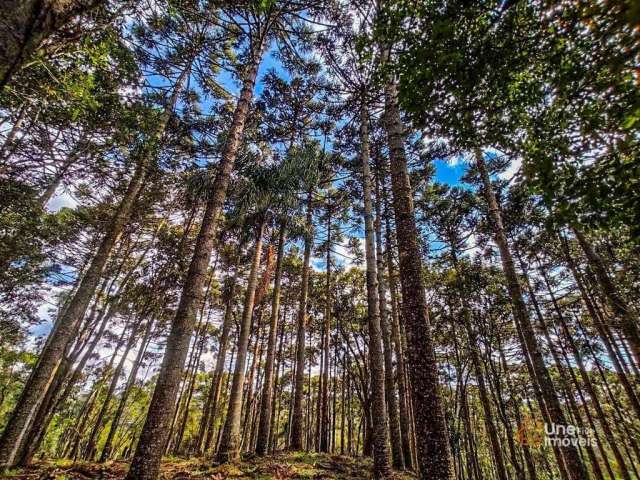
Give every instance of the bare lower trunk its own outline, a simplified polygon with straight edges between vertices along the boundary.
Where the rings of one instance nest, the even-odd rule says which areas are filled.
[[[376,245],[373,218],[371,177],[369,163],[369,136],[368,129],[369,117],[364,101],[360,113],[360,160],[362,171],[365,235],[366,277],[367,289],[367,302],[369,337],[369,358],[371,381],[372,412],[374,420],[373,427],[374,478],[388,478],[392,475],[389,459],[389,440],[388,421],[385,398],[385,376],[380,313],[380,301],[378,287],[377,265],[375,251]]]
[[[99,459],[100,462],[106,462],[109,458],[112,452],[114,438],[118,428],[120,420],[124,411],[128,397],[135,382],[139,368],[142,364],[143,357],[147,349],[151,334],[153,330],[154,320],[153,318],[148,321],[142,341],[131,370],[124,390],[121,395],[116,411],[110,425],[108,434]]]
[[[313,194],[311,190],[308,194],[306,220],[306,231],[303,265],[301,288],[297,325],[296,349],[296,372],[294,390],[294,396],[292,422],[291,441],[289,447],[292,450],[302,450],[304,437],[303,424],[303,405],[304,383],[305,359],[305,342],[307,318],[307,311],[309,284],[310,261],[313,244],[313,209],[312,202]]]
[[[253,61],[247,72],[222,154],[219,170],[207,204],[179,303],[167,341],[167,346],[146,419],[127,478],[129,480],[154,480],[158,475],[161,457],[169,432],[169,427],[195,321],[196,310],[200,302],[213,247],[218,218],[221,212],[237,153],[255,83],[260,57],[260,53]]]
[[[559,425],[566,425],[566,419],[550,376],[546,366],[522,296],[522,292],[502,222],[501,213],[493,189],[487,168],[481,151],[478,148],[475,152],[476,163],[482,179],[484,196],[487,203],[494,230],[494,237],[499,249],[504,273],[507,281],[507,286],[513,306],[513,314],[516,321],[522,331],[523,349],[529,353],[532,368],[531,377],[536,379],[543,399],[543,404],[539,406],[541,410],[546,409],[552,422]],[[568,476],[573,480],[588,480],[589,475],[575,447],[568,445],[560,448]],[[562,472],[562,460],[558,458],[559,466]]]
[[[380,320],[384,353],[385,385],[385,397],[387,405],[392,458],[394,469],[404,469],[403,447],[398,407],[398,398],[396,394],[396,387],[393,369],[393,340],[386,297],[387,290],[384,278],[385,262],[382,247],[382,201],[380,189],[380,171],[376,175],[376,208],[375,229],[377,273]]]
[[[245,370],[251,324],[251,320],[253,316],[255,295],[258,278],[258,272],[262,251],[265,222],[260,227],[257,235],[255,248],[245,296],[243,314],[238,341],[237,357],[228,402],[227,415],[217,455],[218,461],[223,462],[234,461],[238,459],[241,439],[240,434],[243,388],[245,381]]]
[[[408,369],[411,377],[411,392],[415,420],[416,446],[419,471],[421,478],[432,480],[448,480],[453,476],[448,433],[442,402],[438,388],[439,380],[424,287],[421,253],[419,245],[413,202],[413,193],[410,184],[404,146],[403,131],[397,99],[396,85],[391,80],[385,87],[385,119],[391,165],[391,174],[394,206],[400,263],[400,276],[402,291],[402,310],[406,328]]]
[[[398,385],[399,401],[399,411],[401,431],[401,437],[405,468],[411,469],[413,465],[412,455],[411,430],[411,421],[408,402],[408,393],[407,386],[403,344],[401,336],[399,314],[399,305],[396,275],[395,269],[393,265],[393,251],[391,239],[391,231],[389,219],[387,216],[385,225],[386,235],[386,263],[389,281],[389,287],[391,298],[391,321],[393,344],[397,362],[396,373]],[[385,216],[389,213],[385,211]]]
[[[267,354],[265,365],[261,403],[259,413],[259,424],[257,436],[257,442],[255,451],[259,455],[264,455],[267,453],[270,435],[272,411],[273,383],[274,366],[276,349],[276,342],[278,330],[278,320],[280,304],[280,299],[282,272],[282,265],[284,253],[286,222],[281,223],[279,236],[274,285]]]
[[[236,285],[236,278],[235,275],[230,281],[227,292],[227,299],[225,309],[225,314],[219,344],[218,355],[210,389],[209,391],[198,442],[198,448],[202,447],[201,453],[206,454],[210,449],[214,431],[214,426],[222,383],[222,379],[229,337],[234,319],[233,308]],[[204,437],[204,443],[202,446],[203,439]]]

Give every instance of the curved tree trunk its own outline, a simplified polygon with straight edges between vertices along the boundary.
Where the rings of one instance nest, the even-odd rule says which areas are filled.
[[[410,183],[404,147],[403,128],[398,107],[396,84],[390,80],[385,87],[385,125],[389,148],[393,197],[400,262],[400,276],[402,291],[402,309],[407,338],[407,354],[408,368],[411,379],[411,393],[414,409],[417,455],[419,471],[421,478],[432,480],[448,480],[453,476],[448,433],[442,402],[438,388],[439,381],[423,278],[422,261],[418,238],[413,202],[413,193]]]

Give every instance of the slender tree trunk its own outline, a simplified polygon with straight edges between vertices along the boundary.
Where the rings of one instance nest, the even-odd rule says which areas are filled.
[[[374,478],[389,478],[392,474],[389,459],[389,435],[385,396],[385,370],[380,312],[380,301],[378,287],[378,278],[376,256],[375,250],[376,246],[373,217],[371,175],[369,164],[369,119],[366,104],[363,99],[360,109],[360,160],[362,171],[362,176],[364,211],[367,301],[369,336],[369,357],[371,376],[372,413],[375,420],[373,426]],[[397,452],[400,458],[402,452]]]
[[[572,229],[577,239],[585,254],[590,265],[594,272],[603,296],[607,301],[612,312],[619,320],[621,330],[629,344],[636,364],[640,366],[640,332],[638,328],[638,318],[632,308],[625,302],[608,273],[603,259],[595,250],[581,231],[577,227],[573,227]]]
[[[118,383],[128,354],[130,350],[135,344],[137,340],[136,336],[138,329],[136,324],[130,333],[121,358],[117,365],[112,377],[109,387],[106,393],[101,407],[96,417],[93,421],[91,432],[85,448],[84,459],[92,461],[95,456],[96,450],[97,436],[101,433],[110,404]],[[125,331],[128,329],[125,326]]]
[[[94,257],[79,283],[73,296],[56,321],[55,325],[11,415],[0,439],[0,466],[9,466],[13,465],[32,420],[62,358],[67,345],[73,338],[95,292],[111,252],[129,219],[135,202],[144,185],[148,170],[155,159],[164,132],[190,68],[186,68],[177,81],[172,94],[151,136],[137,153],[136,168],[124,196],[119,204]]]
[[[535,372],[530,372],[532,379],[536,377],[545,404],[540,405],[541,410],[546,409],[552,422],[561,425],[566,425],[566,420],[541,352],[523,299],[522,292],[506,237],[500,212],[482,152],[478,148],[475,152],[477,166],[482,179],[484,196],[489,208],[489,213],[494,229],[494,237],[499,249],[504,273],[507,280],[507,286],[513,306],[513,314],[522,331],[523,347],[529,354]],[[567,473],[572,480],[588,480],[589,475],[575,447],[570,445],[560,447]],[[558,458],[559,464],[563,461]]]
[[[331,253],[333,210],[332,200],[330,191],[328,192],[327,219],[327,241],[326,264],[325,309],[324,313],[323,326],[322,348],[323,352],[323,364],[320,402],[319,447],[319,452],[329,452],[329,387],[330,365],[331,316],[333,307],[332,300],[332,288]]]
[[[453,476],[448,433],[442,402],[438,389],[439,380],[424,287],[422,262],[413,204],[413,194],[410,183],[404,147],[403,128],[398,107],[396,85],[390,80],[385,87],[385,119],[391,165],[391,176],[400,262],[400,275],[402,290],[402,308],[407,337],[408,368],[411,378],[411,391],[414,409],[416,436],[416,446],[420,478],[432,480],[448,480]]]
[[[478,341],[476,333],[471,323],[471,316],[465,295],[464,279],[464,275],[458,262],[456,250],[457,239],[450,239],[450,245],[453,262],[456,273],[456,283],[460,300],[462,307],[462,319],[464,323],[469,342],[469,352],[471,356],[471,361],[475,376],[478,383],[478,391],[484,415],[484,420],[491,447],[498,480],[508,480],[507,472],[501,449],[497,430],[485,381],[484,373],[478,349]]]
[[[386,265],[388,273],[390,294],[391,294],[391,321],[393,342],[397,365],[396,370],[399,398],[399,408],[402,448],[404,456],[404,466],[410,470],[413,465],[411,442],[411,420],[408,403],[406,373],[403,344],[401,337],[399,314],[399,306],[397,282],[393,260],[393,248],[391,238],[391,232],[390,223],[387,210],[385,211],[386,221],[385,223],[386,235]],[[385,210],[387,209],[386,202],[385,204]]]
[[[147,323],[142,341],[131,370],[124,390],[121,395],[116,411],[110,425],[109,431],[99,460],[102,463],[108,460],[112,452],[114,438],[116,433],[129,396],[135,382],[139,368],[142,364],[143,358],[148,346],[153,331],[154,321],[153,316]]]
[[[75,0],[71,1],[49,0],[8,0],[3,3],[4,18],[0,25],[0,90],[4,89],[13,76],[30,56],[34,54],[37,49],[45,39],[68,23],[76,16],[90,10],[105,2],[101,0]]]
[[[245,369],[251,324],[251,320],[253,316],[254,304],[260,259],[262,255],[263,238],[265,229],[266,221],[264,221],[258,230],[253,258],[245,297],[242,321],[238,341],[237,356],[229,398],[227,415],[221,440],[217,455],[218,461],[223,462],[234,461],[238,459],[241,438],[240,434],[243,386],[245,379]]]
[[[204,444],[200,453],[206,454],[210,449],[214,431],[214,426],[220,394],[229,337],[233,322],[233,310],[234,300],[237,282],[236,274],[234,274],[229,283],[226,294],[227,295],[225,311],[216,364],[206,405],[199,436],[198,445],[202,445],[202,438],[204,437]]]
[[[393,339],[390,326],[389,312],[387,306],[386,294],[387,290],[384,278],[385,262],[382,247],[382,201],[380,187],[379,170],[376,175],[376,206],[375,229],[376,251],[376,261],[380,318],[380,322],[384,354],[385,390],[385,396],[388,412],[392,458],[394,469],[404,469],[404,461],[398,405],[398,399],[396,395],[396,387],[393,370]]]
[[[583,283],[582,277],[572,257],[565,236],[560,236],[562,246],[566,261],[579,289],[583,302],[587,309],[607,351],[609,357],[615,369],[619,379],[638,418],[640,418],[640,402],[621,363],[618,353],[614,350],[614,346],[599,314],[596,310]]]
[[[196,308],[200,302],[213,247],[218,220],[223,205],[252,96],[263,49],[261,45],[248,68],[243,81],[243,85],[233,118],[222,153],[219,169],[205,211],[175,317],[172,323],[161,368],[142,432],[126,480],[155,480],[158,474],[162,453],[167,441],[169,423],[175,402],[195,321]]]
[[[610,427],[594,387],[588,374],[581,354],[569,330],[564,317],[557,302],[545,270],[541,265],[539,270],[551,299],[556,315],[559,324],[572,353],[577,365],[584,385],[600,421],[602,429],[613,452],[620,472],[624,480],[631,480],[631,477],[623,457],[618,447],[617,442]],[[577,388],[581,388],[579,386],[576,381]]]
[[[303,405],[304,385],[306,334],[308,296],[309,288],[310,261],[313,244],[313,193],[311,189],[307,196],[306,231],[301,286],[299,306],[297,322],[297,331],[296,344],[297,348],[296,367],[296,372],[294,390],[294,396],[290,444],[288,449],[295,450],[303,450],[303,443],[304,435],[303,424],[304,418]]]
[[[257,437],[256,452],[259,455],[265,455],[268,449],[271,427],[274,365],[276,349],[276,342],[278,330],[278,320],[280,305],[281,282],[282,276],[282,264],[283,260],[286,230],[286,221],[283,221],[280,226],[273,295],[269,334],[262,392],[259,414],[260,418]]]

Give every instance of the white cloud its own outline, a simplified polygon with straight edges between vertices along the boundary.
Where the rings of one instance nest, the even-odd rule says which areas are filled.
[[[54,213],[60,210],[65,207],[73,209],[79,204],[70,194],[65,191],[59,194],[55,194],[48,203],[46,208],[49,212]]]
[[[510,163],[509,167],[503,172],[497,175],[501,179],[510,181],[518,172],[522,166],[522,158],[514,158]]]

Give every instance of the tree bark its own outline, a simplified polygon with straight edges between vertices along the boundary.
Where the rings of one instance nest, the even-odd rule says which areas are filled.
[[[32,55],[46,38],[69,22],[76,16],[86,12],[105,2],[101,0],[77,0],[73,1],[51,0],[8,0],[3,2],[3,19],[0,23],[0,90],[4,89],[14,75],[28,58]]]
[[[552,422],[558,425],[566,425],[566,419],[542,355],[523,299],[522,292],[502,222],[501,213],[493,189],[487,168],[481,150],[476,148],[475,152],[476,162],[482,180],[484,196],[488,206],[490,218],[494,229],[494,237],[499,249],[504,273],[507,281],[507,286],[513,307],[513,314],[522,331],[523,350],[528,351],[534,372],[530,372],[532,379],[536,377],[544,405],[540,405],[541,410],[546,409]],[[560,447],[568,476],[573,480],[589,480],[589,475],[575,447],[570,445]],[[562,472],[561,459],[557,459]]]
[[[218,172],[206,208],[176,313],[171,326],[165,353],[143,429],[126,480],[154,480],[158,475],[162,453],[166,444],[171,414],[173,410],[195,321],[196,309],[200,302],[213,247],[218,220],[224,201],[239,146],[254,88],[263,48],[259,46],[257,52],[247,70],[243,85],[223,150]]]
[[[283,258],[286,235],[286,220],[281,223],[279,235],[272,304],[267,351],[267,355],[265,365],[261,403],[259,413],[259,424],[257,436],[256,453],[261,456],[266,454],[268,450],[271,426],[273,389],[274,361],[275,363],[276,344],[278,329],[278,316],[279,316]]]
[[[364,212],[367,300],[369,339],[369,359],[371,375],[371,385],[372,413],[375,420],[373,426],[373,439],[374,467],[373,473],[375,478],[388,478],[392,475],[389,459],[389,440],[388,421],[385,398],[385,371],[380,312],[380,301],[378,287],[378,276],[375,250],[376,246],[373,217],[371,175],[369,164],[369,119],[366,104],[363,100],[360,109],[360,160],[362,171],[362,177]]]
[[[262,253],[263,239],[266,223],[264,220],[258,230],[253,258],[245,296],[243,314],[238,341],[236,363],[228,403],[227,415],[216,459],[221,463],[238,460],[239,456],[240,443],[241,439],[240,434],[243,389],[245,378],[245,370],[251,324],[251,320],[253,316],[255,295],[258,278],[258,271]]]
[[[439,380],[425,293],[421,257],[413,203],[413,193],[410,184],[404,146],[403,131],[397,99],[396,84],[390,80],[385,87],[385,123],[391,163],[391,174],[394,206],[400,263],[400,276],[402,291],[402,309],[407,338],[407,357],[411,381],[411,394],[414,408],[417,456],[420,478],[432,480],[448,480],[453,476],[448,433],[438,386]]]
[[[290,450],[303,450],[304,433],[303,430],[303,421],[304,415],[303,408],[305,357],[308,296],[309,290],[310,260],[313,244],[313,193],[311,189],[307,196],[306,231],[301,286],[299,306],[297,322],[296,351],[296,372],[294,390],[294,396],[292,420]]]

